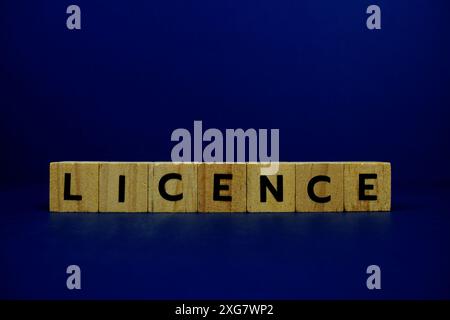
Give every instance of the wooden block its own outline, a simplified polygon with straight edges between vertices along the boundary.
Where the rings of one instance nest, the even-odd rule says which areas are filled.
[[[261,176],[261,168],[268,165],[264,163],[189,163],[89,162],[52,162],[50,166],[50,212],[145,212],[149,211],[164,212],[300,212],[389,211],[391,207],[391,163],[375,162],[322,163],[280,163],[278,174],[271,176]]]
[[[265,175],[261,175],[261,167],[267,167],[267,164],[261,163],[247,163],[247,212],[295,212],[295,163],[279,163],[278,172],[274,175],[267,176]]]
[[[187,163],[160,162],[154,164],[153,195],[153,212],[197,212],[197,164]]]
[[[344,212],[344,164],[331,162],[327,163],[316,162],[314,163],[296,163],[296,212]]]
[[[153,163],[148,163],[148,177],[147,181],[148,181],[147,201],[147,211],[149,212],[153,212],[153,197],[155,192],[153,189],[154,167],[154,163],[152,162]]]
[[[99,164],[90,162],[52,162],[50,165],[50,211],[55,212],[98,212],[98,208]]]
[[[344,172],[344,207],[345,211],[390,211],[391,205],[391,167],[390,163],[382,162],[358,162],[353,163],[345,163]]]
[[[150,163],[142,163],[107,162],[100,163],[99,176],[99,212],[148,212],[148,195],[149,167]]]
[[[203,163],[198,165],[198,212],[246,212],[246,163]]]

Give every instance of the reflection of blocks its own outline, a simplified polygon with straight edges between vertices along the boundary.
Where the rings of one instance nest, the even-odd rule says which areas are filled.
[[[266,163],[183,163],[161,162],[154,163],[124,162],[59,162],[50,164],[50,211],[57,212],[244,212],[332,212],[355,211],[389,211],[391,206],[391,163],[375,162],[353,162],[279,163],[279,171],[274,175],[263,175],[260,168],[266,167]]]
[[[261,167],[267,167],[267,164],[255,163],[249,163],[247,166],[247,212],[295,212],[295,163],[280,163],[277,174],[275,175],[261,175]]]
[[[198,165],[198,212],[246,212],[246,163],[241,163],[230,164],[228,163],[218,164],[214,163],[203,163]]]
[[[390,163],[371,162],[357,162],[353,163],[345,163],[344,170],[344,207],[345,211],[390,211],[391,205],[391,167]]]
[[[148,212],[148,163],[136,163],[106,162],[100,163],[99,184],[99,212]]]
[[[50,165],[50,211],[55,212],[97,212],[98,208],[99,164],[86,162],[52,162]]]
[[[153,212],[197,212],[197,164],[163,162],[154,164],[153,175],[154,175],[152,191],[153,195]]]
[[[343,163],[296,163],[296,212],[342,212],[344,208],[344,198],[343,175],[344,166]]]

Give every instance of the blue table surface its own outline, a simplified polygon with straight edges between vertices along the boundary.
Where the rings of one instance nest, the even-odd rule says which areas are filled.
[[[447,188],[411,188],[395,194],[392,213],[375,213],[247,214],[52,214],[48,212],[48,186],[31,186],[3,189],[0,193],[2,222],[0,226],[0,289],[0,298],[15,299],[265,299],[450,299],[450,276],[449,239],[450,216],[445,201]],[[66,285],[66,267],[72,263],[81,267],[81,290],[67,290]],[[367,290],[366,285],[366,267],[372,263],[381,267],[381,290]]]

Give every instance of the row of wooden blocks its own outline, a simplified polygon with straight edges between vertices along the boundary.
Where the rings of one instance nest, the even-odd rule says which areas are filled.
[[[50,211],[55,212],[332,212],[355,211],[389,211],[391,206],[391,164],[384,162],[314,162],[308,163],[280,162],[277,174],[267,176],[261,174],[261,167],[268,165],[261,163],[183,163],[161,162],[51,162],[50,166]]]

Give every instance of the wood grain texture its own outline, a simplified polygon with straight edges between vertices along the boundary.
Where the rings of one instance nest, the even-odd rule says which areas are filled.
[[[148,212],[148,163],[104,162],[106,163],[100,163],[99,170],[99,212]],[[120,176],[125,177],[125,184],[123,198],[122,201],[119,196],[119,182]]]
[[[291,212],[331,212],[354,211],[391,211],[391,164],[386,162],[355,162],[335,163],[331,162],[295,163],[280,163],[279,172],[275,175],[262,179],[260,169],[268,166],[264,163],[186,163],[92,162],[51,162],[50,167],[50,211],[55,212],[162,212]],[[161,195],[160,182],[167,174],[172,174],[163,185],[166,194]],[[279,176],[283,177],[283,198],[281,199],[278,190]],[[261,190],[263,179],[265,185]],[[174,197],[182,194],[181,198]]]
[[[246,212],[246,163],[203,163],[198,165],[198,212]],[[231,179],[221,179],[220,183],[224,188],[228,188],[228,190],[219,190],[218,193],[221,198],[226,197],[231,197],[231,201],[220,201],[214,200],[213,194],[214,192],[214,178],[215,174],[217,178],[221,175],[231,175]]]
[[[391,207],[391,164],[386,162],[356,162],[354,163],[346,163],[344,169],[344,207],[345,211],[390,211]],[[365,197],[369,196],[376,197],[376,200],[360,200],[360,189],[363,185],[368,185],[367,189],[363,191]],[[360,183],[363,174],[376,175],[365,179]]]
[[[99,167],[99,163],[85,162],[52,162],[50,165],[50,211],[55,212],[98,212],[98,199]],[[70,174],[70,192],[71,198],[78,198],[76,199],[64,200],[64,188],[65,182],[66,174]],[[81,196],[81,200],[78,199]]]
[[[344,163],[327,163],[315,162],[313,163],[296,163],[296,212],[344,212]],[[311,197],[308,191],[309,186],[312,192],[318,199]],[[323,179],[330,179],[324,182]]]
[[[154,164],[153,195],[153,212],[197,212],[197,164],[187,163],[158,162]],[[160,187],[170,196],[177,198],[177,196],[182,196],[182,199],[177,200],[164,198],[160,191]],[[168,181],[168,177],[171,177]]]
[[[148,183],[147,204],[147,211],[149,212],[153,212],[153,197],[155,193],[155,190],[153,189],[154,171],[154,162],[149,162],[148,165],[148,175],[147,179]]]
[[[267,167],[267,164],[261,163],[247,163],[247,212],[295,212],[295,163],[279,163],[279,167],[276,175],[264,176],[265,181],[261,182],[261,167]],[[275,195],[266,187],[267,179],[275,190]],[[282,194],[282,199],[280,198],[280,194]],[[263,190],[263,196],[261,193]]]

